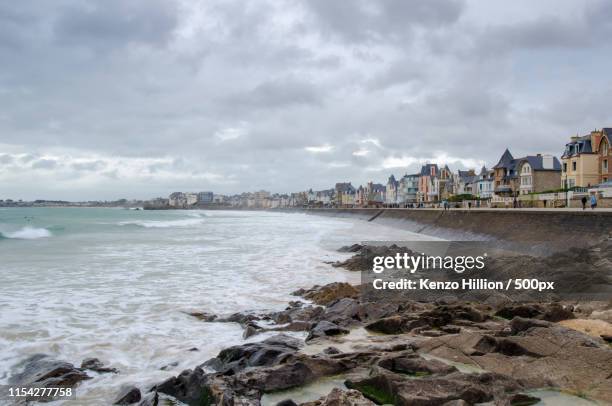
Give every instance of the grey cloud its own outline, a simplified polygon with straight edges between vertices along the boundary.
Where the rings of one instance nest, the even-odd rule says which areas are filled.
[[[10,155],[6,154],[0,154],[0,163],[5,165],[10,164],[14,162],[14,158]]]
[[[56,168],[58,165],[58,161],[51,159],[41,159],[34,161],[32,164],[32,168],[35,169],[46,169],[48,170]]]
[[[106,167],[106,163],[100,160],[95,160],[97,161],[78,162],[71,164],[72,168],[78,171],[98,171],[105,168]]]
[[[290,77],[265,81],[259,84],[249,91],[243,94],[238,94],[230,99],[230,103],[246,105],[252,108],[262,109],[280,107],[286,108],[296,105],[319,105],[323,103],[322,97],[317,87],[310,83]]]
[[[430,158],[436,154],[495,162],[506,146],[514,153],[559,153],[569,135],[612,124],[609,106],[612,84],[609,73],[612,6],[606,1],[529,3],[529,11],[515,15],[512,7],[499,3],[496,19],[479,1],[427,0],[338,1],[264,0],[253,3],[226,0],[180,1],[58,0],[51,2],[23,0],[0,7],[0,112],[0,147],[15,160],[3,165],[0,177],[4,192],[13,196],[80,199],[84,198],[147,197],[168,194],[179,186],[189,190],[210,189],[223,194],[262,188],[283,192],[328,187],[343,179],[358,183],[417,170],[418,164],[391,170],[380,169],[385,158]],[[315,154],[305,150],[308,146],[334,145],[331,152]],[[218,137],[221,129],[243,128],[239,137]],[[52,169],[32,170],[33,165],[54,166],[41,160],[54,158],[58,161]],[[367,138],[379,139],[381,147],[359,142]],[[71,190],[75,178],[82,189]],[[367,155],[352,155],[365,147]]]
[[[393,0],[374,2],[364,0],[353,2],[348,6],[344,2],[320,0],[313,0],[306,3],[323,27],[332,34],[338,35],[344,40],[349,42],[362,41],[377,41],[400,40],[410,36],[414,28],[419,26],[434,27],[454,23],[462,13],[465,4],[461,1],[451,0],[432,0],[428,1],[408,0]]]
[[[55,23],[54,29],[56,40],[62,43],[75,44],[100,48],[125,45],[134,42],[156,45],[164,45],[170,40],[178,22],[178,10],[175,4],[160,0],[136,0],[127,2],[118,0],[80,2],[64,8]]]

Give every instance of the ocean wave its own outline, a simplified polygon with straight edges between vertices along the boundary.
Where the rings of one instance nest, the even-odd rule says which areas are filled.
[[[17,231],[11,232],[0,232],[0,238],[13,239],[29,239],[27,240],[35,239],[51,237],[52,233],[48,229],[44,228],[37,228],[26,226]]]
[[[132,221],[128,221],[120,222],[119,225],[124,226],[135,226],[147,228],[163,228],[182,227],[186,227],[198,225],[203,223],[204,219],[200,217],[196,217],[198,218],[193,218],[177,220],[154,220]]]

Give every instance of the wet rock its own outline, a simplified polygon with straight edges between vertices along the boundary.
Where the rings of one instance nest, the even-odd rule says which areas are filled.
[[[217,371],[224,373],[235,373],[247,367],[260,366],[269,366],[276,365],[291,358],[302,344],[301,340],[286,335],[281,334],[269,338],[261,342],[244,344],[227,348],[223,350],[214,358],[206,362],[203,366],[209,367]]]
[[[243,373],[237,378],[250,387],[255,388],[265,393],[283,390],[304,385],[313,381],[318,376],[304,363],[300,361],[279,365],[273,368],[248,370]]]
[[[376,404],[365,398],[359,391],[353,390],[343,390],[339,388],[334,388],[328,395],[323,397],[316,401],[301,404],[301,406],[373,406]]]
[[[218,317],[219,316],[210,313],[202,312],[188,312],[187,314],[198,319],[206,322],[210,322],[215,321]]]
[[[179,365],[180,364],[176,361],[175,361],[161,367],[160,370],[165,371],[173,368]]]
[[[323,353],[329,355],[333,355],[340,354],[341,352],[338,348],[330,346],[330,347],[325,348],[323,351]]]
[[[154,391],[144,395],[138,406],[159,406],[159,397],[158,392]]]
[[[335,324],[324,320],[319,322],[312,328],[307,337],[305,341],[309,341],[317,338],[348,334],[350,331]]]
[[[121,389],[116,399],[113,403],[115,405],[128,405],[140,402],[142,398],[141,393],[139,389],[133,386],[126,386]]]
[[[415,376],[422,376],[436,374],[443,375],[458,371],[455,367],[443,363],[443,362],[436,360],[426,360],[420,356],[415,354],[410,355],[403,355],[384,359],[380,361],[378,365],[393,372]]]
[[[357,298],[359,294],[359,290],[348,283],[340,282],[335,282],[324,286],[311,289],[304,292],[301,296],[314,302],[315,304],[327,306],[337,300],[345,298]]]
[[[173,377],[154,387],[153,390],[169,395],[184,403],[191,405],[197,405],[201,404],[208,405],[213,403],[212,393],[208,387],[208,378],[201,368],[196,368],[193,370],[186,370],[177,376]]]
[[[92,379],[86,373],[77,368],[72,364],[66,362],[54,360],[43,354],[37,354],[25,361],[23,371],[9,378],[9,384],[14,385],[29,385],[43,387],[59,386],[64,387],[73,387],[83,380]]]
[[[417,318],[401,316],[402,315],[393,315],[395,316],[386,317],[370,323],[365,326],[366,329],[374,332],[385,334],[400,334],[409,332],[417,328],[424,328],[429,327],[426,320]]]
[[[466,374],[455,372],[441,377],[424,377],[420,379],[403,379],[396,375],[381,374],[358,381],[347,381],[346,386],[359,390],[366,397],[379,404],[422,405],[438,405],[457,400],[462,400],[470,404],[489,402],[499,399],[503,399],[508,391],[514,391],[522,389],[522,385],[513,379],[503,375],[487,373],[479,374]]]
[[[255,335],[262,331],[262,328],[252,323],[249,323],[245,328],[242,335],[243,339],[245,339]]]
[[[528,319],[520,317],[514,317],[510,322],[511,331],[513,335],[523,332],[535,327],[541,328],[545,328],[552,327],[552,323],[546,321],[533,319]]]
[[[355,244],[348,246],[344,246],[339,249],[338,248],[338,252],[351,253],[358,252],[364,247],[360,244]]]
[[[81,365],[81,369],[88,369],[100,373],[116,373],[120,372],[116,369],[107,367],[97,358],[87,358],[82,361]]]
[[[542,314],[542,310],[538,307],[531,305],[510,305],[502,308],[497,311],[495,315],[509,320],[515,317],[528,318],[534,318]]]
[[[298,406],[294,401],[290,399],[287,399],[277,403],[276,406]]]
[[[567,307],[563,307],[562,305],[558,304],[551,304],[540,317],[541,319],[552,322],[556,322],[564,320],[572,319],[576,318],[571,308]]]
[[[511,396],[508,400],[509,406],[527,406],[534,405],[540,402],[541,399],[537,397],[525,394],[519,393]]]

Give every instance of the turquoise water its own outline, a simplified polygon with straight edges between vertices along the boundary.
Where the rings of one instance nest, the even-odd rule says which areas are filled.
[[[17,364],[33,354],[42,352],[78,365],[85,357],[95,357],[120,370],[120,374],[100,375],[78,387],[76,401],[64,402],[71,405],[109,404],[122,384],[135,384],[143,389],[183,370],[201,364],[224,347],[242,342],[240,328],[234,324],[203,323],[183,313],[196,310],[222,314],[248,310],[280,310],[293,298],[289,293],[299,288],[341,280],[357,281],[359,275],[333,268],[322,262],[346,257],[334,251],[340,246],[366,240],[397,240],[422,238],[413,234],[365,222],[285,213],[232,211],[139,211],[118,209],[69,208],[0,209],[0,279],[0,384],[5,383]],[[177,362],[176,366],[161,372],[160,367]],[[199,351],[187,351],[195,346]]]

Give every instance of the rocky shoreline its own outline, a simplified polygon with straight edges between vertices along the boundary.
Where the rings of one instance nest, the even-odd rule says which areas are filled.
[[[211,359],[203,359],[200,365],[151,387],[126,387],[117,396],[113,404],[163,405],[166,399],[177,400],[188,405],[365,405],[383,404],[406,405],[531,405],[539,402],[539,390],[551,391],[572,404],[588,400],[607,404],[612,401],[611,301],[518,303],[492,295],[484,300],[467,295],[441,296],[429,301],[421,301],[399,296],[372,298],[364,294],[364,286],[353,286],[346,283],[332,283],[293,292],[296,297],[283,311],[267,313],[238,313],[225,316],[193,311],[194,322],[216,323],[228,322],[241,324],[246,338],[260,335],[264,340],[228,347]],[[11,383],[21,384],[74,386],[88,377],[86,371],[118,373],[96,360],[85,360],[80,368],[38,356],[25,363],[23,373],[13,377]],[[581,271],[575,277],[584,279],[585,272],[597,274],[590,279],[594,284],[609,283],[612,270],[612,251],[608,240],[588,250],[568,251],[564,260],[579,260]],[[355,245],[341,250],[355,254],[350,259],[332,265],[355,271],[368,267],[367,255],[392,252],[398,247],[366,247]],[[522,258],[512,266],[528,268],[528,263],[545,273],[544,265],[557,269],[561,263],[553,258]],[[496,264],[500,272],[515,272],[502,257]],[[556,273],[559,277],[568,279],[568,275]]]

